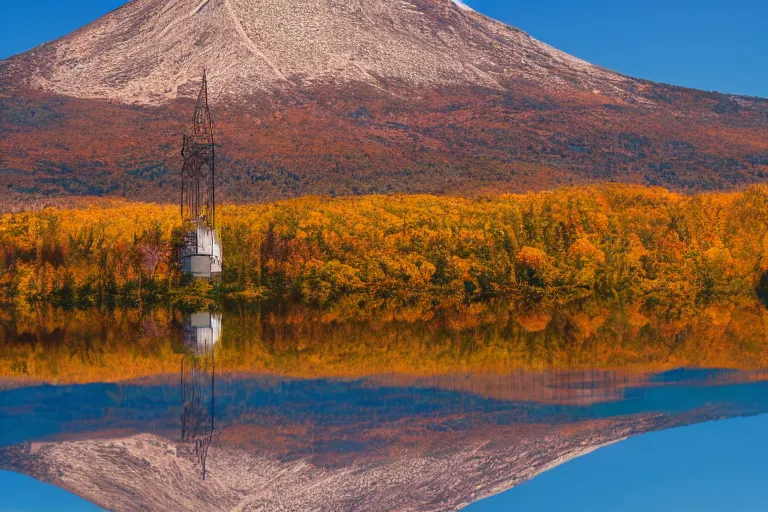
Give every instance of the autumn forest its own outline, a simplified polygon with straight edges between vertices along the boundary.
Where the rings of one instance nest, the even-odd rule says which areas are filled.
[[[754,186],[743,192],[683,195],[661,189],[619,185],[606,185],[475,199],[427,196],[369,196],[350,198],[304,198],[262,205],[227,205],[220,208],[218,223],[226,265],[220,281],[185,280],[175,262],[180,233],[177,206],[92,199],[68,209],[56,208],[4,215],[0,223],[0,298],[3,303],[0,334],[6,341],[0,360],[0,374],[80,381],[146,376],[173,370],[183,349],[173,332],[183,319],[180,312],[204,309],[224,310],[224,344],[218,355],[220,369],[277,371],[284,374],[351,375],[375,372],[422,373],[514,367],[653,367],[680,364],[696,366],[752,367],[768,360],[765,339],[768,317],[761,301],[768,298],[768,186]]]
[[[223,300],[257,302],[275,306],[297,304],[334,319],[399,315],[419,317],[439,311],[471,312],[475,305],[505,301],[525,311],[595,301],[684,316],[712,305],[755,302],[768,293],[768,187],[754,186],[743,192],[681,195],[661,189],[619,185],[607,185],[474,199],[426,196],[373,196],[350,198],[304,198],[263,205],[222,206],[218,222],[227,266],[219,283],[185,281],[174,262],[180,236],[177,206],[94,200],[72,209],[51,209],[0,216],[0,299],[8,306],[23,307],[42,302],[66,308],[105,307],[140,307],[164,304],[191,308],[209,306]]]

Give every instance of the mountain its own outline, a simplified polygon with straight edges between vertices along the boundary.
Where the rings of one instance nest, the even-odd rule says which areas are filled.
[[[423,427],[402,437],[401,424],[382,431],[349,431],[344,440],[328,444],[333,448],[315,447],[322,455],[296,455],[275,439],[275,428],[255,429],[247,425],[220,431],[207,456],[205,481],[193,447],[158,435],[144,434],[110,439],[108,430],[93,438],[36,442],[0,447],[0,469],[24,474],[67,490],[98,505],[117,512],[156,511],[181,512],[191,510],[222,511],[394,511],[438,511],[459,510],[474,501],[508,490],[550,469],[602,447],[636,435],[720,417],[707,413],[678,417],[654,414],[605,419],[569,425],[544,425],[504,426],[483,424],[483,417],[474,416],[471,429],[454,432],[456,417],[443,432]],[[304,424],[298,432],[319,431],[316,425]],[[371,446],[385,446],[384,453],[371,453]],[[283,425],[283,432],[296,432],[294,426]]]
[[[137,0],[57,42],[43,46],[9,62],[9,70],[28,86],[80,98],[107,99],[155,106],[192,93],[204,67],[211,78],[211,96],[227,103],[247,103],[266,93],[331,85],[365,85],[391,93],[447,86],[478,86],[501,91],[515,81],[524,80],[551,91],[590,90],[621,98],[631,86],[629,79],[579,60],[539,42],[524,33],[487,18],[449,0],[394,1],[390,0],[311,0],[293,3],[283,0]]]
[[[704,92],[638,80],[592,65],[553,48],[521,31],[485,17],[456,0],[135,0],[61,39],[0,62],[0,184],[10,201],[65,194],[88,195],[115,194],[158,201],[174,199],[178,184],[180,135],[190,128],[194,98],[206,68],[217,139],[218,191],[224,200],[268,200],[299,195],[410,192],[481,194],[502,191],[512,192],[597,181],[616,181],[660,185],[681,190],[731,189],[768,178],[768,100]]]
[[[402,510],[433,512],[459,510],[473,501],[504,491],[545,471],[628,436],[654,429],[653,420],[645,419],[638,428],[628,422],[612,421],[595,432],[542,432],[519,439],[511,429],[495,429],[492,434],[507,434],[506,442],[494,444],[485,439],[452,436],[453,444],[431,453],[408,446],[395,448],[403,451],[403,455],[369,461],[362,457],[352,463],[340,465],[337,460],[325,467],[304,459],[268,457],[250,450],[213,447],[208,460],[206,480],[201,479],[199,466],[194,463],[194,451],[188,447],[158,436],[139,435],[128,438],[26,444],[0,448],[0,467],[61,487],[98,505],[117,512],[154,511],[182,512],[191,510],[222,511],[330,511],[363,510],[375,512]],[[432,436],[425,444],[445,442]]]

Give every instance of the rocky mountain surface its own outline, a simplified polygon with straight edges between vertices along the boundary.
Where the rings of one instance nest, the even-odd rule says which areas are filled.
[[[236,510],[345,511],[439,511],[459,509],[469,503],[510,488],[571,459],[633,435],[713,420],[766,413],[766,402],[755,398],[766,389],[763,373],[680,369],[657,374],[642,385],[636,380],[611,377],[611,373],[529,374],[532,379],[486,375],[471,380],[459,375],[413,381],[410,377],[378,376],[369,380],[287,379],[275,376],[217,377],[200,373],[191,381],[170,374],[136,382],[58,387],[38,386],[2,393],[0,416],[10,418],[0,436],[0,469],[20,472],[71,491],[112,511]],[[193,388],[200,399],[195,407],[182,397]],[[533,387],[538,398],[526,394]]]
[[[178,511],[195,510],[226,511],[326,511],[457,510],[471,502],[513,487],[546,470],[628,436],[670,426],[669,417],[650,416],[598,421],[558,428],[543,425],[496,429],[490,436],[486,428],[445,439],[446,435],[435,433],[418,447],[392,453],[385,458],[362,456],[342,464],[318,464],[316,460],[284,458],[226,445],[212,446],[208,457],[206,479],[201,479],[200,468],[189,446],[149,434],[116,439],[35,443],[0,449],[1,467],[25,473],[64,488],[110,510],[130,512],[147,510]]]
[[[392,93],[411,91],[415,88],[466,85],[502,90],[513,81],[526,80],[551,92],[580,90],[622,98],[633,85],[632,80],[581,61],[536,40],[521,31],[492,20],[449,0],[305,0],[299,3],[282,0],[136,0],[68,36],[9,61],[7,71],[29,87],[80,98],[101,98],[148,105],[159,104],[194,93],[202,69],[207,67],[211,85],[210,94],[221,103],[241,103],[261,94],[327,84],[358,86],[364,84]]]
[[[59,195],[118,195],[147,200],[169,200],[178,184],[180,134],[189,129],[194,98],[203,69],[207,70],[218,144],[218,190],[229,200],[267,200],[309,194],[347,194],[399,192],[478,193],[517,191],[607,180],[659,185],[685,190],[731,189],[768,177],[768,100],[678,88],[630,78],[590,64],[555,49],[519,30],[488,18],[453,0],[304,0],[135,0],[61,39],[0,62],[0,186],[16,201]]]

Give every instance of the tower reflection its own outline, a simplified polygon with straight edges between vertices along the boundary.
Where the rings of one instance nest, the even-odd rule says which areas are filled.
[[[215,398],[215,348],[221,338],[221,315],[207,312],[200,312],[189,315],[185,320],[184,331],[184,343],[191,353],[189,358],[182,359],[180,372],[182,413],[181,418],[181,440],[185,443],[194,444],[195,456],[201,468],[202,479],[206,479],[206,462],[210,446],[214,438],[215,424],[214,418]]]

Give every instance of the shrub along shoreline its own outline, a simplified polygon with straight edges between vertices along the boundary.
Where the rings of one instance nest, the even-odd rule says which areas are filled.
[[[73,209],[55,209],[0,215],[0,304],[23,308],[38,302],[65,307],[138,307],[161,304],[195,308],[229,299],[276,304],[294,304],[338,318],[372,318],[393,313],[421,318],[436,310],[470,312],[475,304],[508,301],[530,310],[577,303],[581,301],[632,304],[637,308],[688,315],[717,304],[752,303],[768,294],[768,186],[753,186],[742,192],[683,195],[656,188],[622,185],[602,185],[475,199],[413,195],[330,198],[309,197],[261,205],[224,205],[217,210],[225,267],[220,283],[192,282],[181,278],[174,255],[180,241],[178,207],[101,199]]]

